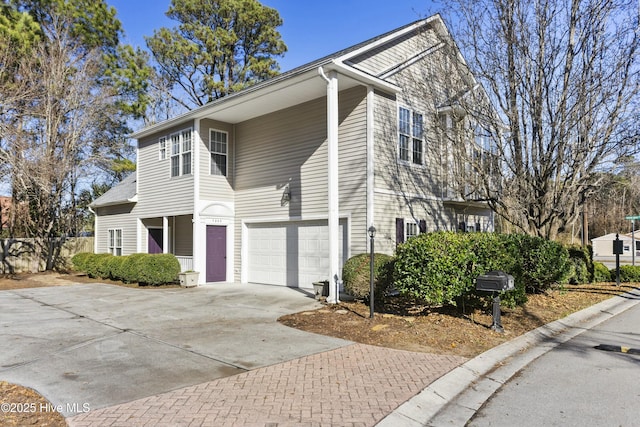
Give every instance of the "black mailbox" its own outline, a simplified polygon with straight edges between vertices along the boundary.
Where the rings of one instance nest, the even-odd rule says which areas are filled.
[[[513,276],[501,271],[492,271],[482,275],[478,276],[476,280],[476,290],[481,291],[494,292],[499,291],[514,290],[514,280]]]

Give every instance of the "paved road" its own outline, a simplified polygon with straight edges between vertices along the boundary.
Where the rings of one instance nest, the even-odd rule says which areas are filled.
[[[639,304],[562,344],[528,365],[507,383],[481,408],[467,425],[477,427],[496,426],[636,426],[640,424],[640,355],[600,350],[593,347],[603,344],[640,349],[640,308]]]

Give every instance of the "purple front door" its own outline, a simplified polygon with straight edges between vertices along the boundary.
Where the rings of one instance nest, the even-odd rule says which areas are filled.
[[[207,226],[206,237],[206,281],[211,282],[226,281],[226,226]]]
[[[148,231],[148,254],[154,254],[163,253],[163,229],[159,228],[149,228]]]

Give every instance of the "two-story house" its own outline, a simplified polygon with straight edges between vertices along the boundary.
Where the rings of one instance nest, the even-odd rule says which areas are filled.
[[[343,262],[350,256],[368,251],[368,227],[376,226],[376,250],[392,254],[397,244],[417,234],[437,230],[493,230],[492,214],[484,203],[465,202],[450,189],[451,175],[456,173],[444,135],[454,127],[450,95],[461,91],[445,88],[435,76],[442,68],[430,66],[443,60],[442,41],[451,37],[439,14],[405,26],[297,68],[169,120],[146,127],[132,135],[138,142],[137,172],[91,204],[96,213],[96,251],[117,254],[168,252],[177,255],[184,269],[200,271],[200,282],[249,282],[310,288],[313,282],[328,279],[332,282],[330,300],[335,300]]]

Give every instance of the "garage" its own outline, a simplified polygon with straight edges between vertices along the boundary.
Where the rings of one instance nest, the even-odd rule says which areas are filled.
[[[248,282],[307,288],[311,288],[314,281],[328,280],[329,262],[328,226],[326,220],[304,221],[252,224],[248,224]],[[339,252],[341,269],[345,259],[347,239],[345,234],[347,230],[346,220],[340,220],[340,235]]]

